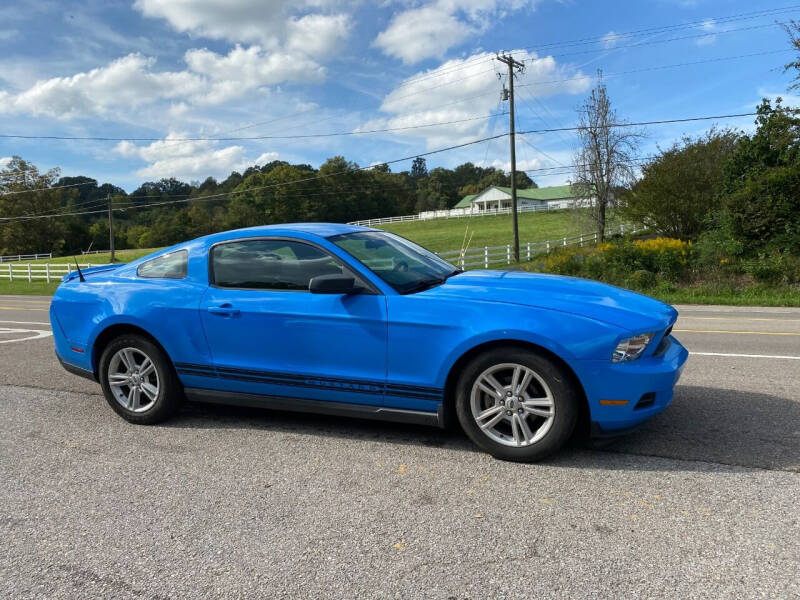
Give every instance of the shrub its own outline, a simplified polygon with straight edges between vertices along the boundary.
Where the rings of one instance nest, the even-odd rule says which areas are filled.
[[[767,170],[754,176],[739,189],[726,198],[727,215],[734,238],[751,250],[773,249],[800,252],[800,166],[793,165]]]
[[[692,244],[669,238],[656,238],[654,239],[630,242],[624,241],[613,244],[599,253],[603,260],[607,265],[606,272],[615,276],[629,278],[638,271],[645,271],[651,273],[661,279],[676,281],[686,279],[690,272],[690,268],[694,253]],[[643,279],[643,275],[637,275],[638,279]]]
[[[760,253],[757,259],[752,259],[742,262],[743,270],[759,282],[770,284],[791,284],[800,282],[800,257],[786,253],[773,252],[769,254]]]
[[[587,277],[639,289],[648,289],[663,281],[675,282],[684,280],[689,277],[695,254],[692,244],[669,238],[658,238],[644,241],[617,240],[590,248],[572,248],[557,251],[540,260],[533,269],[555,274]]]

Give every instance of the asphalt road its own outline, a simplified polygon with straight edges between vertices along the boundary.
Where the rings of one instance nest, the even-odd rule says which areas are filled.
[[[0,596],[11,598],[111,597],[116,598],[368,598],[800,598],[800,309],[682,307],[675,334],[693,351],[671,407],[639,432],[600,449],[573,444],[548,462],[533,465],[505,464],[475,450],[463,436],[427,428],[273,412],[188,405],[177,419],[155,428],[131,426],[111,412],[95,385],[62,371],[53,355],[45,298],[0,296]]]

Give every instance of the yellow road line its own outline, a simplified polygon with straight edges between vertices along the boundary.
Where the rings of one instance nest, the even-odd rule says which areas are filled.
[[[673,332],[703,333],[732,334],[755,335],[765,335],[788,336],[800,336],[800,332],[773,332],[751,331],[742,331],[720,330],[705,330],[683,329],[674,329]]]
[[[16,307],[0,306],[0,310],[26,311],[49,311],[49,308],[42,308],[20,307]]]

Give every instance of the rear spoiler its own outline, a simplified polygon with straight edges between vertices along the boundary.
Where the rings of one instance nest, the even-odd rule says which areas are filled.
[[[126,263],[118,263],[120,264],[107,265],[81,269],[80,270],[84,277],[101,272],[110,271],[122,267]],[[63,276],[62,282],[67,282],[79,278],[79,272],[75,270]]]

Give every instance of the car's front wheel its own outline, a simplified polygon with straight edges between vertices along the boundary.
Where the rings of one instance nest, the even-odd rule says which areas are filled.
[[[466,434],[480,447],[499,459],[526,462],[538,460],[558,450],[573,433],[578,418],[579,398],[573,382],[562,366],[540,353],[520,348],[496,348],[478,356],[470,362],[462,372],[457,390],[456,409],[459,421]]]
[[[101,356],[98,369],[101,386],[107,401],[114,410],[127,421],[138,424],[154,424],[165,420],[174,414],[179,408],[182,395],[179,382],[170,362],[164,351],[144,336],[128,334],[116,338],[107,345]]]

